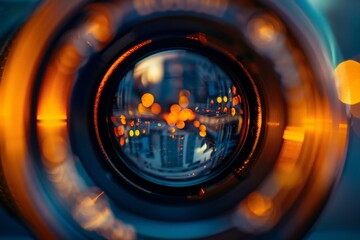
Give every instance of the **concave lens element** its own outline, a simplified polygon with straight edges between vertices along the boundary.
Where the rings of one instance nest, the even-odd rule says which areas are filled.
[[[206,57],[191,51],[179,49],[164,51],[148,56],[140,61],[118,81],[109,118],[109,129],[119,153],[118,161],[122,161],[139,175],[148,180],[163,183],[167,181],[189,181],[197,179],[210,177],[222,167],[231,161],[230,155],[239,146],[243,125],[243,117],[244,113],[241,94],[239,89],[226,73],[216,64]]]

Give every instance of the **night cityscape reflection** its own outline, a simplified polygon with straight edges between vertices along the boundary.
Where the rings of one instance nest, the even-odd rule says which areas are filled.
[[[184,50],[171,50],[154,54],[137,63],[119,82],[114,98],[114,102],[110,118],[112,123],[111,128],[120,151],[128,158],[124,160],[127,165],[143,175],[158,179],[174,181],[192,180],[210,174],[225,162],[240,142],[241,130],[243,126],[243,109],[241,94],[228,75],[217,65],[212,61],[205,57],[196,53]]]

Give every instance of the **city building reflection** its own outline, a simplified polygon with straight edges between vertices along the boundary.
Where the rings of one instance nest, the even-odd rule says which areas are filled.
[[[164,51],[150,56],[137,63],[119,82],[114,98],[114,102],[110,118],[115,140],[126,157],[125,163],[153,177],[169,180],[188,180],[207,175],[216,169],[227,160],[240,141],[244,111],[240,91],[226,73],[212,61],[205,57],[198,54],[184,50]]]

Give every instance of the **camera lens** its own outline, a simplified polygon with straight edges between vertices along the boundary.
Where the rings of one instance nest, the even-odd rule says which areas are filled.
[[[120,80],[114,96],[110,119],[110,131],[116,146],[119,150],[121,158],[114,161],[123,161],[137,173],[145,178],[165,185],[180,184],[185,181],[210,178],[216,170],[225,166],[230,154],[239,144],[244,112],[242,106],[242,99],[237,88],[229,76],[215,63],[204,56],[187,50],[168,50],[151,55],[141,60],[127,73]]]
[[[1,161],[5,179],[24,217],[42,238],[141,239],[212,239],[299,238],[323,204],[341,168],[347,135],[347,126],[343,107],[337,101],[326,54],[303,13],[292,2],[211,0],[203,1],[135,1],[48,1],[24,27],[13,43],[1,82],[1,101],[5,107],[1,108]]]

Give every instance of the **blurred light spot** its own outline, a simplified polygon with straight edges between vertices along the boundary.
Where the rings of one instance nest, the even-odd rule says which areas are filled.
[[[285,130],[284,129],[283,139],[285,140],[289,140],[299,142],[303,142],[304,138],[304,128],[300,127],[291,126],[287,126]]]
[[[200,131],[199,134],[201,137],[206,137],[207,134],[206,131]]]
[[[193,123],[193,125],[197,128],[201,127],[200,126],[200,122],[197,120],[196,119]]]
[[[126,118],[123,114],[122,116],[121,114],[120,119],[121,124],[126,125],[127,121],[126,123]]]
[[[190,116],[190,112],[186,110],[181,110],[179,114],[178,115],[178,119],[181,121],[187,121]]]
[[[280,123],[278,122],[267,122],[267,125],[270,126],[280,126]]]
[[[64,74],[71,74],[80,64],[83,59],[83,58],[82,54],[80,54],[78,49],[72,44],[68,43],[61,47],[59,52],[56,56],[56,66],[59,71]]]
[[[184,96],[188,98],[190,98],[190,94],[191,95],[189,90],[183,89],[185,90],[181,90],[179,93],[180,98],[181,97]]]
[[[273,46],[275,44],[277,44],[277,40],[279,39],[279,35],[281,30],[280,23],[275,18],[270,15],[259,15],[250,20],[248,24],[248,31],[251,42],[255,45],[260,48],[269,48]]]
[[[188,97],[184,96],[180,96],[179,101],[179,105],[184,108],[185,108],[189,105],[189,101]]]
[[[141,114],[146,114],[147,112],[147,108],[141,103],[139,103],[138,106],[138,112]]]
[[[149,107],[154,103],[154,97],[153,95],[149,93],[145,93],[141,98],[142,104],[146,107],[148,108]]]
[[[228,102],[228,100],[227,96],[224,96],[223,98],[223,102],[226,102],[224,103]]]
[[[162,110],[161,106],[159,105],[161,104],[155,103],[151,106],[151,112],[156,115],[160,114]]]
[[[218,104],[222,103],[222,98],[221,97],[217,97],[217,103],[220,103]]]
[[[178,121],[176,125],[178,129],[183,129],[185,126],[185,122],[183,121]]]
[[[112,36],[112,32],[111,32],[109,20],[105,15],[101,14],[96,14],[98,15],[91,16],[91,17],[87,22],[87,26],[86,30],[87,34],[91,34],[97,41],[103,43],[108,42],[111,38]]]
[[[205,196],[206,192],[207,191],[203,188],[201,189],[200,190],[198,195],[201,197]]]
[[[231,110],[231,115],[234,116],[235,116],[236,112],[236,109],[232,107]]]
[[[231,91],[234,96],[237,94],[237,90],[235,86],[232,86]]]
[[[177,113],[181,111],[181,109],[180,105],[176,104],[174,104],[170,107],[170,111],[173,113]]]
[[[268,215],[271,213],[273,206],[272,202],[270,199],[260,193],[254,192],[247,197],[247,205],[250,211],[254,214],[258,216],[263,216]]]
[[[137,130],[135,130],[135,136],[140,136],[140,132],[137,128]]]
[[[124,146],[125,144],[125,138],[123,137],[121,137],[119,142],[120,146]]]
[[[129,131],[129,136],[132,137],[134,136],[134,131],[132,130]]]
[[[200,131],[206,131],[206,129],[207,129],[205,125],[200,125],[199,128]]]
[[[56,135],[50,135],[44,139],[42,146],[42,150],[43,154],[46,159],[47,160],[54,163],[58,163],[64,161],[65,159],[68,154],[68,150],[66,141],[60,136]]]
[[[344,103],[349,104],[355,104],[360,102],[360,63],[353,60],[348,60],[341,63],[336,67],[335,72],[335,77],[337,81],[338,92],[338,96],[340,100]]]

